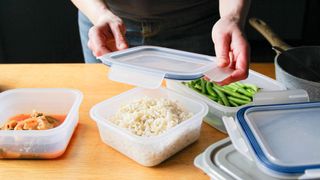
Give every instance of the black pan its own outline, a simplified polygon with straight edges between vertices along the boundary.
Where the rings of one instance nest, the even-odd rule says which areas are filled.
[[[284,84],[288,89],[305,89],[308,93],[311,101],[320,101],[320,46],[312,46],[292,47],[281,40],[278,35],[274,33],[270,27],[263,21],[259,19],[255,18],[250,18],[249,21],[250,25],[263,35],[277,52],[274,63],[275,63],[276,79],[280,82]]]

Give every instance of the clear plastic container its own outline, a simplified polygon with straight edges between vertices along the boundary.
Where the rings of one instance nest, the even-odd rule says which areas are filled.
[[[167,80],[166,84],[168,88],[173,90],[179,93],[187,96],[193,98],[198,99],[204,102],[208,105],[209,109],[209,112],[204,121],[210,125],[223,132],[226,133],[226,130],[222,121],[222,117],[225,116],[234,116],[237,111],[244,106],[236,107],[228,107],[221,105],[218,103],[211,100],[205,96],[197,92],[182,84],[181,82],[177,81]],[[286,90],[285,86],[278,82],[266,76],[251,70],[250,69],[248,78],[246,80],[240,81],[242,82],[254,84],[263,89],[260,92]]]
[[[318,141],[320,134],[319,128],[320,124],[319,118],[320,114],[320,102],[306,102],[304,103],[296,103],[272,105],[254,106],[244,107],[237,112],[235,120],[233,117],[223,117],[224,124],[226,125],[229,135],[235,148],[239,152],[247,158],[254,161],[258,167],[267,174],[274,177],[288,179],[320,179],[320,142]]]
[[[10,90],[0,93],[0,126],[7,122],[9,118],[19,114],[29,114],[34,110],[48,114],[65,114],[66,118],[63,123],[53,129],[43,130],[0,130],[0,158],[26,159],[48,159],[55,158],[63,154],[67,147],[78,121],[79,114],[78,111],[83,96],[81,92],[77,90],[58,88],[25,88],[21,89]]]
[[[209,110],[206,104],[183,96],[170,90],[164,88],[160,88],[151,90],[140,88],[135,88],[119,95],[104,101],[94,106],[90,112],[91,118],[96,121],[102,141],[105,143],[129,157],[144,166],[154,166],[160,163],[182,149],[195,141],[199,138],[202,120]],[[147,96],[153,98],[166,98],[172,100],[176,100],[186,111],[194,113],[192,117],[182,122],[176,126],[157,136],[147,137],[143,137],[135,135],[127,130],[119,127],[108,120],[110,116],[114,115],[121,105],[128,103],[136,99],[142,98]]]

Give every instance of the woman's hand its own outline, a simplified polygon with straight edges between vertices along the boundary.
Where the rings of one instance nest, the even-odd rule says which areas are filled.
[[[214,43],[216,55],[218,60],[218,65],[221,67],[229,67],[234,70],[230,76],[221,82],[218,82],[218,84],[223,85],[227,84],[244,79],[248,76],[248,67],[250,60],[250,48],[248,43],[243,33],[243,29],[239,23],[238,19],[231,17],[223,17],[213,26],[212,33],[212,38]]]
[[[96,57],[100,56],[104,54],[128,48],[128,45],[125,38],[125,34],[126,30],[125,26],[120,18],[111,13],[106,13],[99,17],[98,21],[97,22],[89,31],[89,37],[88,46]]]

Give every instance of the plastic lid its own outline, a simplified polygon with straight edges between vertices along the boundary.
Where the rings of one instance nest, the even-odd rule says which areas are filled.
[[[165,78],[179,80],[191,80],[199,78],[204,75],[208,76],[211,80],[219,82],[229,76],[231,72],[230,70],[218,68],[215,62],[215,57],[171,49],[153,46],[141,46],[103,55],[99,59],[105,64],[111,66],[111,69],[109,73],[109,78],[113,80],[146,88],[156,88],[160,86],[163,79]]]
[[[319,142],[320,133],[319,129],[320,125],[320,102],[314,102],[312,103],[282,104],[278,105],[251,106],[240,109],[237,113],[237,120],[259,161],[266,167],[276,172],[292,174],[303,173],[307,170],[314,169],[320,169],[320,140]]]
[[[212,161],[215,161],[219,168],[236,179],[249,180],[277,180],[280,178],[273,177],[267,174],[257,167],[257,165],[252,161],[248,159],[241,154],[234,148],[232,144],[222,148],[217,152],[216,152],[214,157],[212,157]]]
[[[229,138],[226,138],[215,143],[211,145],[202,153],[196,157],[194,161],[194,165],[204,171],[207,175],[211,177],[211,179],[238,180],[278,180],[278,178],[273,177],[265,173],[258,168],[254,162],[248,159],[238,152],[233,146]]]

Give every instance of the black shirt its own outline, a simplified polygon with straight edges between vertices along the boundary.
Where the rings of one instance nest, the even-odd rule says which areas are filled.
[[[117,15],[122,18],[130,19],[135,20],[141,21],[146,20],[155,20],[160,19],[160,20],[176,18],[187,17],[191,19],[205,18],[209,16],[213,16],[217,17],[219,13],[218,6],[218,0],[106,0],[108,7]]]

